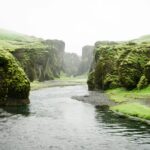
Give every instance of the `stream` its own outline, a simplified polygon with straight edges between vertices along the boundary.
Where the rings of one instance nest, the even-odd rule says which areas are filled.
[[[150,150],[150,126],[146,124],[136,121],[129,120],[129,119],[120,117],[107,110],[99,108],[95,108],[94,105],[75,100],[70,97],[75,96],[81,96],[89,94],[86,85],[79,85],[77,86],[55,87],[31,91],[30,95],[30,99],[31,103],[28,107],[14,107],[0,108],[0,150],[67,150]]]

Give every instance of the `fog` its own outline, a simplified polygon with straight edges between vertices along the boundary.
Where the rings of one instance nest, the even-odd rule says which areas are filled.
[[[3,28],[27,34],[32,35],[46,39],[59,39],[65,41],[66,45],[66,51],[71,52],[75,52],[81,55],[81,50],[82,46],[87,45],[93,45],[96,41],[101,40],[127,40],[139,37],[139,36],[150,33],[150,22],[149,18],[150,10],[149,8],[150,4],[150,0],[12,0],[0,0],[0,27]]]

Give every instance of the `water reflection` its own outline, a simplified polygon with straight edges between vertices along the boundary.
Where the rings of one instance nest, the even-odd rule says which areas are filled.
[[[116,116],[111,112],[109,111],[107,106],[99,107],[94,108],[92,105],[71,99],[72,95],[83,95],[87,94],[87,88],[84,86],[73,86],[75,87],[54,88],[50,88],[34,91],[32,91],[30,96],[31,100],[31,104],[27,106],[15,107],[6,107],[0,108],[0,150],[32,150],[34,149],[39,150],[43,149],[44,150],[84,150],[82,149],[91,150],[136,150],[150,150],[150,130],[149,126],[143,123],[139,122],[132,121],[128,119]]]
[[[150,126],[148,124],[138,121],[134,121],[122,116],[119,116],[108,110],[107,106],[106,109],[104,107],[100,108],[100,107],[96,109],[96,115],[95,117],[98,123],[105,129],[107,133],[110,133],[114,135],[121,136],[130,137],[128,138],[132,141],[136,141],[138,143],[146,144],[150,144]]]
[[[10,106],[4,106],[0,108],[0,118],[5,117],[7,117],[5,115],[7,114],[8,116],[8,112],[9,113],[13,115],[15,115],[19,114],[25,116],[29,116],[30,114],[30,105],[26,105],[24,106],[12,106],[14,107]]]

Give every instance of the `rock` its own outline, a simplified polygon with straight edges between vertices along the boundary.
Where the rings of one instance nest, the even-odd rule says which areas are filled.
[[[78,69],[80,65],[81,60],[80,56],[76,55],[78,54],[72,53],[67,53],[67,51],[64,55],[63,60],[63,69],[64,73],[68,76],[77,76],[78,72]]]
[[[0,105],[22,105],[29,104],[29,99],[30,83],[26,75],[21,67],[14,57],[8,52],[4,50],[0,50]]]
[[[149,84],[147,79],[144,75],[142,76],[141,77],[137,85],[137,87],[139,90],[144,88],[148,86],[148,84]]]
[[[78,75],[81,75],[85,73],[89,72],[93,59],[93,56],[94,46],[87,45],[83,47],[82,50],[82,56],[80,65],[78,71]]]
[[[95,53],[94,61],[93,62],[95,63],[91,68],[88,79],[88,86],[90,90],[99,89],[105,90],[107,89],[120,87],[124,87],[129,90],[136,88],[137,86],[140,88],[144,87],[148,84],[150,83],[150,62],[149,64],[150,58],[150,45],[148,44],[144,44],[128,43],[114,44],[116,43],[110,44],[108,41],[108,46],[106,42],[103,46],[102,43],[98,42],[95,45],[94,53]],[[143,74],[145,75],[146,79],[140,78],[144,75]],[[148,81],[148,83],[145,82]]]
[[[147,47],[137,46],[129,46],[128,48],[130,51],[124,58],[120,64],[118,68],[119,77],[121,82],[122,86],[130,90],[131,89],[136,88],[138,83],[140,79],[143,74],[144,68],[144,66],[147,62],[149,58],[148,58],[149,56],[147,54]],[[145,50],[142,49],[145,48]]]
[[[35,46],[24,48],[16,48],[12,53],[15,57],[20,63],[25,72],[30,80],[31,81],[37,80],[39,81],[52,80],[56,77],[60,77],[60,72],[62,71],[63,67],[63,59],[65,44],[63,41],[55,40],[45,40],[47,41],[42,40],[40,42],[39,40],[40,45],[38,48],[35,44]]]
[[[92,91],[93,90],[95,89],[95,72],[90,72],[88,76],[88,82],[87,80],[88,88],[88,89]]]
[[[144,70],[144,72],[145,76],[149,82],[150,84],[150,61],[145,65]]]

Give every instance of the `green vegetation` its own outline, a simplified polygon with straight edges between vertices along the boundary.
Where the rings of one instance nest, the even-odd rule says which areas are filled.
[[[128,115],[141,118],[144,119],[150,120],[150,108],[140,104],[136,103],[126,103],[128,104],[123,104],[112,107],[111,106],[111,110],[123,113],[126,115]]]
[[[119,88],[107,90],[106,93],[109,95],[110,99],[116,102],[125,102],[129,101],[127,102],[131,101],[131,102],[135,100],[142,99],[146,99],[150,98],[150,86],[149,86],[145,88],[140,90],[136,89],[129,91],[123,88]]]
[[[138,41],[134,40],[129,42],[110,42],[104,41],[100,42],[96,42],[94,50],[94,55],[95,55],[88,78],[88,82],[87,80],[89,90],[100,90],[98,89],[106,90],[106,93],[109,95],[110,99],[116,102],[117,106],[111,107],[111,110],[120,112],[124,114],[139,117],[145,119],[150,119],[150,81],[150,43],[141,41],[146,38],[148,42],[149,36],[141,37]]]
[[[150,82],[149,78],[149,74],[150,48],[150,44],[145,44],[125,43],[119,43],[115,45],[100,45],[96,43],[94,53],[95,51],[95,57],[94,61],[95,65],[94,64],[91,70],[95,76],[92,78],[89,76],[88,84],[89,83],[94,83],[93,89],[90,90],[99,89],[104,89],[104,90],[113,88],[122,87],[127,88],[125,89],[131,90],[137,87],[140,89],[147,86]],[[93,79],[93,81],[89,81],[89,80]],[[89,87],[91,87],[89,84]]]
[[[0,29],[0,49],[11,51],[13,51],[18,48],[30,48],[35,47],[40,48],[38,47],[43,47],[42,42],[41,44],[41,39],[30,36],[29,36],[15,32],[9,31],[4,29]]]
[[[131,40],[134,42],[140,42],[138,43],[146,42],[150,42],[150,35],[146,35],[142,36],[137,39]]]
[[[77,85],[86,84],[86,78],[80,77],[81,76],[77,77],[72,77],[74,78],[68,77],[61,77],[61,78],[49,81],[40,82],[38,81],[31,82],[31,90],[35,90],[43,88],[53,87],[58,86],[70,86]]]
[[[30,83],[22,68],[21,68],[19,64],[13,56],[8,52],[4,50],[0,50],[0,105],[17,105],[28,104],[29,102],[28,96],[29,96],[30,87]]]
[[[60,76],[60,72],[62,71],[62,67],[64,51],[65,44],[63,41],[55,40],[45,40],[38,38],[10,31],[4,30],[5,29],[0,29],[0,49],[8,51],[12,53],[20,63],[25,72],[30,80],[31,81],[37,80],[41,81],[50,80]]]
[[[117,104],[117,106],[110,107],[112,111],[116,111],[122,113],[126,115],[129,115],[141,118],[150,120],[150,86],[149,86],[145,88],[140,90],[136,89],[129,91],[123,88],[111,89],[106,91],[106,92],[111,100],[115,101]]]

